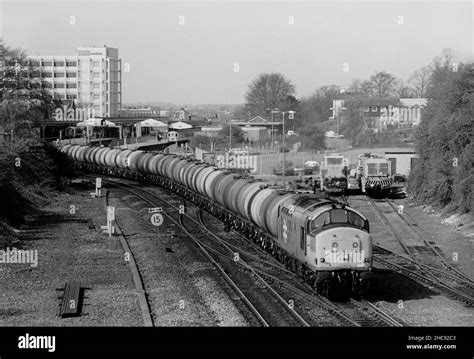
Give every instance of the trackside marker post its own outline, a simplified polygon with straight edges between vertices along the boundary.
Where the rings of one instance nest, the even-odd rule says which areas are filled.
[[[159,227],[163,224],[164,220],[164,218],[162,214],[158,212],[154,212],[156,213],[153,213],[150,219],[152,224],[153,225],[157,227],[158,227],[158,235],[160,234],[159,231]],[[158,207],[160,210],[161,213],[161,207]]]
[[[101,189],[102,179],[99,177],[97,177],[96,180],[96,188],[94,193],[91,193],[91,196],[96,197],[101,197]]]
[[[115,207],[111,206],[107,206],[107,225],[105,226],[101,226],[101,230],[102,228],[106,234],[107,232],[110,238],[114,233],[115,235]]]

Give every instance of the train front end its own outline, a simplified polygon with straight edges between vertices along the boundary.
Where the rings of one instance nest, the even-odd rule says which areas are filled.
[[[390,168],[390,162],[383,158],[371,158],[367,159],[364,165],[364,176],[362,186],[362,192],[363,192],[372,197],[386,197],[390,193],[392,185],[392,181]]]
[[[330,155],[325,155],[324,161],[321,167],[321,189],[327,192],[332,193],[343,193],[347,188],[347,173],[348,159],[338,154],[334,154]]]
[[[330,208],[316,211],[308,220],[308,234],[310,246],[310,251],[313,269],[317,274],[315,283],[318,292],[328,296],[335,288],[339,291],[349,295],[353,294],[360,295],[366,291],[372,274],[371,270],[372,264],[372,241],[369,232],[369,225],[367,219],[358,212],[343,205],[333,204]]]

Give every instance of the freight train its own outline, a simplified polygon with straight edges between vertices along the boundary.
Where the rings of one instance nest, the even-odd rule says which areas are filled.
[[[359,184],[361,192],[373,197],[385,197],[390,193],[392,185],[391,169],[390,162],[386,159],[379,155],[368,153],[358,155],[358,164],[356,176],[356,179]]]
[[[228,228],[233,228],[248,237],[274,256],[288,268],[301,277],[321,294],[331,297],[334,293],[358,296],[367,290],[371,275],[372,263],[372,241],[369,232],[369,222],[362,214],[344,204],[313,194],[299,194],[287,192],[247,175],[226,170],[192,159],[160,153],[70,145],[66,145],[59,149],[74,163],[76,168],[100,174],[109,175],[151,183],[173,191],[179,195],[221,219]]]
[[[348,159],[343,156],[339,154],[330,154],[324,156],[324,161],[321,165],[321,190],[331,193],[335,194],[339,194],[343,193],[347,190],[348,182]]]

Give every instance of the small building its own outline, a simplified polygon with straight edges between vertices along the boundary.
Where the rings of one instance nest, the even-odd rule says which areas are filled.
[[[266,127],[257,127],[243,126],[245,127],[240,127],[243,132],[245,141],[253,142],[257,142],[261,140],[264,140],[268,138],[268,131]]]
[[[391,165],[391,173],[392,175],[396,174],[400,174],[405,176],[409,176],[412,169],[416,164],[419,157],[417,153],[412,149],[406,149],[408,150],[394,151],[385,151],[385,157],[390,161]]]

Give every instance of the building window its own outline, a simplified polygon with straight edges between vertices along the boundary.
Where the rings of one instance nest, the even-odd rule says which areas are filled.
[[[77,62],[75,61],[66,61],[66,67],[75,67],[77,66]]]
[[[78,97],[74,94],[67,94],[66,97],[66,99],[75,99]]]
[[[65,73],[63,72],[55,72],[54,75],[55,78],[62,77],[64,77]]]
[[[38,61],[30,61],[30,66],[35,67],[40,67],[40,62]]]
[[[67,72],[66,75],[67,78],[74,78],[78,75],[74,72]]]
[[[42,66],[53,66],[53,62],[51,61],[42,61]]]
[[[50,78],[53,77],[53,74],[49,72],[43,72],[42,75],[42,77],[46,78]]]
[[[93,89],[100,89],[100,83],[98,83],[94,82],[93,85]]]
[[[100,94],[94,94],[93,97],[94,100],[100,100],[100,96],[101,98]]]
[[[63,67],[65,65],[64,61],[54,61],[54,66],[59,66]]]
[[[100,72],[93,72],[93,76],[94,78],[98,78],[100,76]]]
[[[55,83],[54,86],[54,88],[65,88],[65,84],[59,83]]]
[[[377,106],[372,106],[372,112],[377,112]]]
[[[99,67],[100,63],[99,61],[93,61],[93,67]]]
[[[77,88],[77,84],[75,83],[67,83],[66,86],[66,88]]]

